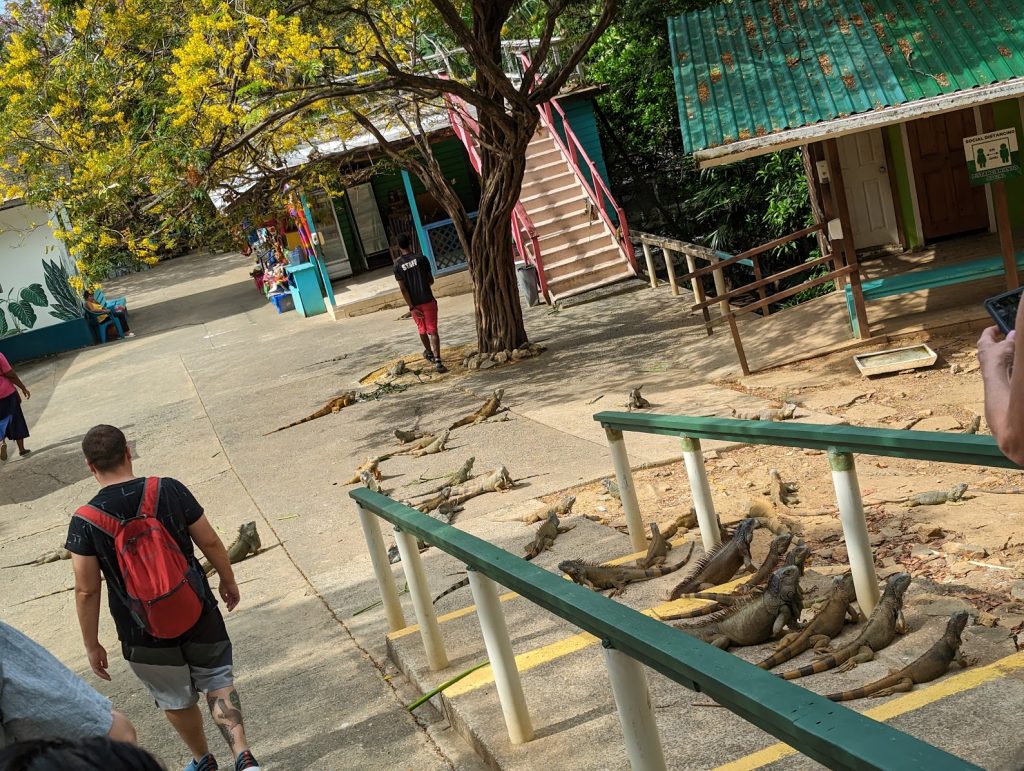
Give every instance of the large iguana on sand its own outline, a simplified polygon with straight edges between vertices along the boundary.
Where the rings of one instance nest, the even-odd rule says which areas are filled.
[[[757,523],[749,518],[742,521],[734,532],[731,539],[720,544],[702,557],[695,567],[682,582],[675,587],[670,594],[669,599],[674,600],[686,594],[721,584],[730,580],[741,567],[745,567],[752,573],[757,571],[750,558],[750,546]]]
[[[412,454],[435,443],[439,437],[435,435],[426,435],[407,443],[402,448],[389,451],[389,455],[395,455]]]
[[[847,671],[862,663],[873,660],[875,653],[889,645],[897,633],[904,633],[908,630],[903,617],[902,607],[904,596],[912,577],[906,573],[897,573],[889,577],[882,597],[869,618],[866,625],[856,639],[829,655],[815,660],[811,664],[779,675],[787,681],[818,673],[837,667],[842,671]]]
[[[395,437],[400,443],[405,444],[424,437],[424,433],[414,429],[410,430],[395,429],[393,433]]]
[[[676,628],[724,650],[734,645],[757,645],[780,635],[785,625],[796,629],[802,608],[798,568],[791,566],[780,568],[770,576],[765,592],[717,613],[696,624],[675,624]]]
[[[423,513],[427,513],[436,509],[445,514],[453,514],[458,507],[466,501],[481,494],[500,491],[512,488],[515,483],[505,466],[499,466],[488,477],[479,477],[465,484],[445,487],[435,495],[419,503],[416,508]]]
[[[547,519],[553,513],[560,518],[569,514],[576,500],[576,496],[572,495],[567,495],[558,503],[551,506],[543,512],[533,512],[523,517],[524,524],[532,524],[539,521]]]
[[[445,487],[450,487],[464,483],[472,477],[472,471],[475,460],[475,456],[470,456],[459,469],[445,477],[442,483],[428,490],[424,490],[414,495],[413,498],[418,498],[423,497],[441,492]]]
[[[557,515],[553,512],[548,514],[547,518],[537,531],[534,538],[525,548],[527,561],[532,560],[544,551],[550,549],[558,535],[573,529],[577,525],[562,526]]]
[[[227,549],[230,563],[235,564],[247,558],[250,554],[254,555],[258,553],[262,546],[255,522],[251,521],[240,526],[237,537]],[[201,566],[205,573],[209,575],[214,569],[210,563],[204,560]]]
[[[853,700],[871,696],[882,697],[898,692],[910,691],[914,685],[929,682],[940,677],[948,671],[950,665],[955,661],[964,668],[976,663],[976,659],[965,656],[960,650],[961,636],[969,618],[967,611],[962,610],[952,613],[942,636],[923,654],[917,659],[901,669],[892,672],[887,676],[855,689],[826,695],[826,698],[836,702]]]
[[[4,569],[33,565],[41,565],[71,558],[71,553],[66,549],[62,547],[45,552],[33,560],[21,563],[3,566]]]
[[[674,565],[648,569],[624,566],[599,565],[580,560],[567,560],[559,563],[558,568],[576,583],[597,591],[607,589],[612,590],[609,596],[613,597],[622,593],[627,584],[665,576],[681,568],[686,560],[682,560]]]
[[[501,401],[504,391],[503,389],[496,389],[493,393],[477,411],[458,420],[449,427],[450,431],[462,426],[479,424],[496,414],[500,408]]]
[[[445,430],[438,436],[436,440],[424,447],[414,450],[410,454],[414,457],[421,457],[428,454],[436,454],[444,451],[451,431]]]
[[[379,468],[379,463],[391,456],[385,455],[372,458],[368,457],[356,470],[352,478],[346,481],[345,484],[358,484],[361,480],[364,472],[370,473],[378,482],[382,477],[382,473]]]
[[[869,505],[890,504],[904,504],[909,508],[913,507],[939,505],[947,503],[956,503],[962,500],[968,500],[974,497],[966,494],[969,486],[965,483],[961,483],[954,486],[949,491],[929,491],[899,498],[873,501],[864,503]]]
[[[342,409],[357,403],[358,398],[355,392],[348,392],[329,401],[320,409],[308,416],[302,419],[276,429],[265,434],[265,436],[288,429],[330,414],[339,412]]]
[[[801,631],[788,634],[779,641],[775,653],[757,664],[761,668],[770,669],[792,659],[811,648],[823,653],[827,651],[830,641],[841,633],[847,620],[855,622],[859,620],[860,615],[851,604],[856,599],[852,573],[848,573],[833,578],[830,594],[825,605],[811,621]]]

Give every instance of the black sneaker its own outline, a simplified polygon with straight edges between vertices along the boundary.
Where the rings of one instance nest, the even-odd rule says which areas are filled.
[[[260,767],[250,750],[246,750],[238,754],[235,763],[235,771],[260,771]]]
[[[442,374],[449,372],[448,368],[440,361],[435,361],[435,371]]]
[[[435,357],[433,355],[431,351],[425,349],[422,355],[425,360],[431,363],[436,363]]]

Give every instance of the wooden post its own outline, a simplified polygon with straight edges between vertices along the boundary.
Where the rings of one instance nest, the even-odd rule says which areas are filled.
[[[642,245],[649,276],[651,287],[652,289],[656,289],[658,285],[658,279],[656,275],[656,270],[654,260],[650,246],[646,240],[642,240]]]
[[[679,289],[677,283],[673,257],[674,251],[662,245],[663,254],[667,272],[668,278],[671,288],[672,296],[679,296]]]
[[[716,295],[720,296],[726,294],[727,290],[723,270],[720,268],[714,271],[713,276],[715,287]],[[730,314],[730,305],[728,300],[723,300],[720,304],[720,310],[723,316]],[[709,259],[714,265],[722,260],[717,255]]]
[[[760,255],[755,255],[752,259],[753,270],[755,278],[755,282],[760,282],[763,277],[759,262]],[[760,300],[763,301],[766,299],[765,286],[759,286],[757,290]],[[766,303],[764,306],[764,315],[766,316],[770,315],[770,306]]]
[[[1004,182],[1000,181],[990,184],[996,218],[996,222],[1004,264],[1004,270],[1007,289],[1011,290],[1020,286],[1020,282],[1018,272],[1008,205]],[[982,129],[984,133],[994,130],[994,113],[992,104],[988,104],[981,107]]]
[[[747,376],[751,374],[747,361],[740,337],[737,323],[735,318],[735,314],[730,311],[727,315],[728,321],[736,350],[743,374]]]
[[[870,338],[870,330],[861,283],[859,265],[853,241],[853,232],[842,174],[837,142],[834,138],[825,140],[825,154],[829,169],[830,185],[837,213],[842,229],[842,243],[847,265],[852,268],[850,278],[855,313],[859,329],[858,337],[865,339]]]
[[[691,284],[692,290],[697,303],[703,303],[705,299],[702,282],[700,278],[696,277],[691,277]],[[707,335],[712,337],[713,329],[710,320],[710,312],[706,306],[701,309],[705,323]],[[687,265],[688,272],[692,274],[697,270],[695,259],[691,254],[683,252]]]
[[[831,253],[831,245],[824,227],[830,217],[828,211],[828,201],[823,195],[821,185],[818,179],[816,167],[816,161],[821,152],[818,143],[801,146],[801,155],[805,173],[808,183],[808,191],[814,224],[823,225],[823,230],[816,233],[816,239],[822,256]],[[845,278],[836,279],[836,286],[841,290],[845,282]],[[834,263],[834,269],[839,269],[840,265]]]

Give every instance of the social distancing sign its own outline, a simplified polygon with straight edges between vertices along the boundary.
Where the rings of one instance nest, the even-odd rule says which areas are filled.
[[[995,182],[1021,173],[1016,133],[1014,127],[965,138],[963,141],[971,185],[979,185]]]

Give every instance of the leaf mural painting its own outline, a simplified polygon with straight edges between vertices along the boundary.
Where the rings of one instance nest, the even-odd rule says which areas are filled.
[[[47,307],[48,299],[42,285],[38,283],[33,283],[26,287],[22,287],[15,298],[15,289],[9,290],[6,298],[0,298],[0,336],[10,336],[34,327],[38,318],[34,307]],[[11,329],[5,316],[3,305],[12,318],[14,329]]]
[[[82,317],[82,306],[78,296],[72,288],[69,281],[70,276],[65,266],[61,262],[54,260],[42,260],[46,286],[53,300],[49,307],[49,315],[63,321],[75,320]],[[37,283],[34,287],[39,287]]]

